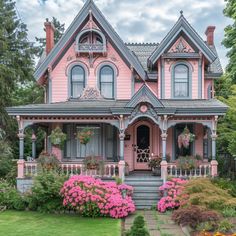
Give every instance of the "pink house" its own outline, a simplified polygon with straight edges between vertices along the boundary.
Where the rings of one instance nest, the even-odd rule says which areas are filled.
[[[31,160],[26,162],[24,152],[24,129],[29,126],[44,126],[48,129],[45,145],[46,150],[55,154],[61,162],[62,167],[72,174],[75,169],[83,169],[83,159],[87,156],[98,156],[103,158],[105,162],[105,176],[112,176],[118,175],[124,180],[124,174],[125,164],[129,166],[129,172],[150,170],[147,164],[150,159],[161,155],[161,177],[164,181],[169,174],[175,176],[187,174],[178,169],[175,161],[181,156],[199,156],[203,158],[201,165],[187,175],[204,176],[208,175],[217,176],[216,146],[217,130],[217,119],[225,114],[227,106],[214,98],[214,80],[219,78],[223,73],[214,43],[214,26],[208,26],[205,32],[206,36],[206,41],[200,37],[188,22],[181,11],[178,20],[160,43],[147,44],[143,43],[124,43],[97,7],[92,0],[88,0],[74,20],[56,45],[54,45],[54,27],[49,21],[45,22],[46,36],[46,49],[34,73],[37,83],[45,88],[45,104],[39,104],[7,108],[9,114],[16,117],[19,125],[19,141],[20,149],[18,165],[18,184],[28,174],[36,173],[37,163]],[[56,127],[60,127],[67,136],[65,146],[63,150],[51,144],[49,136]],[[86,127],[94,131],[90,141],[85,147],[76,137],[76,133]],[[181,145],[181,135],[185,132],[193,134],[195,138],[185,146]],[[32,155],[35,159],[35,138],[33,134]]]

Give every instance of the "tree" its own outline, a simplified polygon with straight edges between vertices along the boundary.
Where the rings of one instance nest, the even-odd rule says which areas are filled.
[[[236,9],[236,4],[235,0],[226,0],[226,6],[224,10],[224,15],[231,18],[233,21],[233,23],[225,28],[225,37],[222,43],[225,47],[229,49],[227,55],[229,58],[229,63],[226,68],[226,73],[215,83],[216,93],[217,97],[223,102],[229,106],[228,112],[225,117],[221,118],[218,125],[218,129],[219,137],[217,142],[217,146],[218,152],[228,153],[232,155],[236,155],[236,140],[235,142],[236,134],[236,106],[235,108],[236,100],[236,39],[236,13],[235,15]]]
[[[0,0],[0,64],[0,126],[6,128],[7,122],[9,120],[5,111],[5,107],[12,105],[12,93],[17,89],[19,85],[23,86],[33,79],[32,75],[34,62],[33,60],[34,54],[34,49],[33,44],[28,41],[27,36],[27,30],[26,26],[17,16],[15,8],[15,3],[11,0]]]
[[[54,16],[52,19],[52,22],[55,28],[54,39],[55,43],[57,43],[63,34],[65,29],[65,24],[61,24]],[[40,38],[36,37],[36,42],[40,43],[38,44],[40,45],[36,47],[36,55],[40,57],[42,54],[44,50],[46,43],[46,38],[44,37],[45,38]]]
[[[225,37],[223,41],[223,45],[227,48],[229,49],[227,55],[229,58],[229,63],[227,66],[227,71],[229,74],[233,83],[235,84],[236,82],[236,37],[236,13],[235,15],[236,9],[236,4],[235,0],[225,0],[226,2],[226,6],[224,10],[224,15],[232,19],[233,21],[233,23],[225,28]]]

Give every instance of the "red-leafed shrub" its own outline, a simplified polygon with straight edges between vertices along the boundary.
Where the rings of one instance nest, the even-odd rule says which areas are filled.
[[[104,182],[99,179],[94,178],[89,176],[72,176],[69,180],[65,182],[63,187],[61,190],[61,194],[63,197],[63,205],[71,209],[78,211],[81,215],[94,217],[101,216],[109,216],[113,218],[122,218],[135,211],[135,207],[131,197],[133,191],[132,187],[124,184],[118,185],[114,182]]]
[[[215,223],[219,221],[220,217],[218,213],[214,211],[202,209],[202,208],[195,206],[190,206],[192,207],[182,208],[177,209],[179,210],[174,211],[172,215],[172,219],[177,223],[184,226],[188,225],[189,226],[195,229],[199,223],[200,224],[202,222],[213,222]]]

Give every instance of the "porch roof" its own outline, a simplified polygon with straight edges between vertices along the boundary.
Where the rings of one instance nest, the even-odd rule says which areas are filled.
[[[130,100],[79,100],[72,100],[70,101],[62,102],[46,104],[32,104],[23,106],[9,107],[6,109],[9,115],[14,116],[52,116],[56,115],[67,116],[72,116],[79,115],[86,116],[90,115],[97,116],[105,115],[108,116],[120,114],[127,115],[131,114],[134,109],[126,106]],[[170,114],[175,115],[224,115],[226,112],[228,107],[221,102],[215,99],[205,100],[183,100],[163,99],[159,101],[163,104],[163,107],[154,107],[154,108],[158,115]]]

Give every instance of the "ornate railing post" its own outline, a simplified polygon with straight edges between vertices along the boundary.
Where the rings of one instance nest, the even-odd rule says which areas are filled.
[[[167,167],[168,165],[166,159],[166,145],[167,135],[168,137],[167,132],[167,127],[168,129],[167,124],[168,120],[167,115],[164,115],[164,118],[162,122],[162,132],[161,136],[162,140],[162,153],[161,170],[161,178],[162,178],[164,183],[166,182],[167,176]]]
[[[18,171],[17,177],[20,178],[24,178],[24,163],[25,165],[24,156],[24,136],[25,138],[24,132],[23,121],[19,118],[21,117],[17,116],[17,120],[19,129],[18,135],[19,141],[19,159],[17,163],[18,169],[17,167]]]

